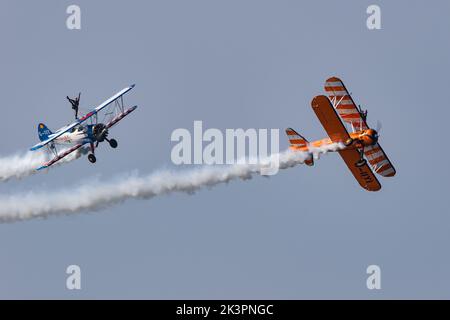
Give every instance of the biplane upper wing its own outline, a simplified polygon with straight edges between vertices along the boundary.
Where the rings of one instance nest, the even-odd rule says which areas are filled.
[[[86,114],[86,115],[79,119],[80,123],[83,122],[97,113],[109,105],[116,100],[120,98],[126,93],[135,87],[134,83],[133,85],[130,86],[123,89],[108,99],[98,106],[92,111]]]
[[[338,143],[344,141],[350,137],[348,133],[330,101],[327,97],[322,95],[323,96],[317,96],[313,99],[311,104],[313,109],[331,140]],[[347,149],[345,150],[340,150],[339,153],[343,159],[347,166],[361,186],[365,189],[371,191],[376,191],[381,189],[381,185],[367,164],[359,167],[355,165],[360,159],[360,153],[355,149]]]
[[[395,175],[396,171],[389,159],[379,144],[379,143],[372,146],[368,146],[364,148],[364,153],[370,164],[375,172],[385,177],[391,177]]]
[[[351,124],[354,130],[365,130],[369,128],[365,120],[362,118],[357,106],[356,105],[347,89],[344,84],[338,77],[332,77],[326,80],[324,88],[337,111],[342,120],[347,123]]]
[[[133,89],[135,85],[130,86],[125,88],[120,91],[102,103],[84,116],[73,123],[62,128],[55,132],[54,134],[50,135],[48,139],[41,142],[37,144],[30,149],[32,151],[39,149],[51,142],[57,138],[85,121],[95,115],[103,109],[109,105],[116,100],[120,98],[126,93],[132,89]]]

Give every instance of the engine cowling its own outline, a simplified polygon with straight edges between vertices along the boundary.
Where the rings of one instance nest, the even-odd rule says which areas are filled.
[[[378,134],[375,130],[371,129],[367,129],[369,130],[365,130],[363,134],[359,137],[359,141],[360,140],[362,145],[367,146],[374,145],[377,143],[378,139]]]
[[[102,142],[107,138],[108,134],[108,130],[106,126],[104,124],[100,123],[96,125],[95,125],[93,129],[93,135],[97,142]]]

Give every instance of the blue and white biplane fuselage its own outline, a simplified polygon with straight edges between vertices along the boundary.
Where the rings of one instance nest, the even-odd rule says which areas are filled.
[[[66,132],[61,135],[53,140],[54,144],[67,145],[82,143],[84,144],[96,141],[92,133],[93,125],[89,125],[85,126],[79,125],[81,126],[73,128],[71,132]],[[44,124],[40,124],[38,128],[43,129],[43,131],[49,130]],[[49,132],[48,138],[52,138],[53,133]]]
[[[89,143],[91,152],[88,156],[89,162],[96,163],[95,150],[102,141],[107,141],[113,149],[118,145],[116,139],[108,139],[109,129],[127,115],[137,108],[136,106],[125,108],[123,102],[123,95],[135,87],[133,85],[122,90],[79,119],[78,118],[72,123],[60,129],[53,133],[45,124],[41,123],[38,126],[38,135],[41,142],[31,148],[32,151],[37,150],[45,146],[56,156],[53,159],[45,163],[36,170],[47,168],[61,159],[85,145]],[[115,109],[108,114],[111,118],[107,123],[98,123],[98,113],[104,109],[114,104]],[[71,147],[58,152],[57,145],[71,145]],[[90,124],[84,123],[90,119]]]

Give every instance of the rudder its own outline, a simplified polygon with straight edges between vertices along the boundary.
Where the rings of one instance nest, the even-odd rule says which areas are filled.
[[[52,133],[52,132],[45,124],[41,123],[38,126],[38,133],[40,141],[44,141],[47,140]]]

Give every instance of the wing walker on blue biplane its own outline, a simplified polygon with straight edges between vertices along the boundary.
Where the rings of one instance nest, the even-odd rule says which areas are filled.
[[[41,122],[38,126],[38,135],[41,142],[31,148],[32,151],[45,147],[54,155],[53,159],[45,163],[36,170],[41,170],[47,168],[87,144],[90,144],[90,152],[87,159],[92,163],[96,162],[95,150],[101,142],[107,141],[112,148],[117,148],[118,144],[116,140],[108,138],[109,133],[109,129],[126,116],[135,110],[137,106],[126,108],[124,104],[124,95],[135,87],[132,85],[123,89],[83,116],[79,118],[79,106],[81,93],[74,99],[67,97],[75,113],[75,121],[72,123],[53,132],[45,125]],[[99,122],[99,115],[104,111],[103,120]]]

